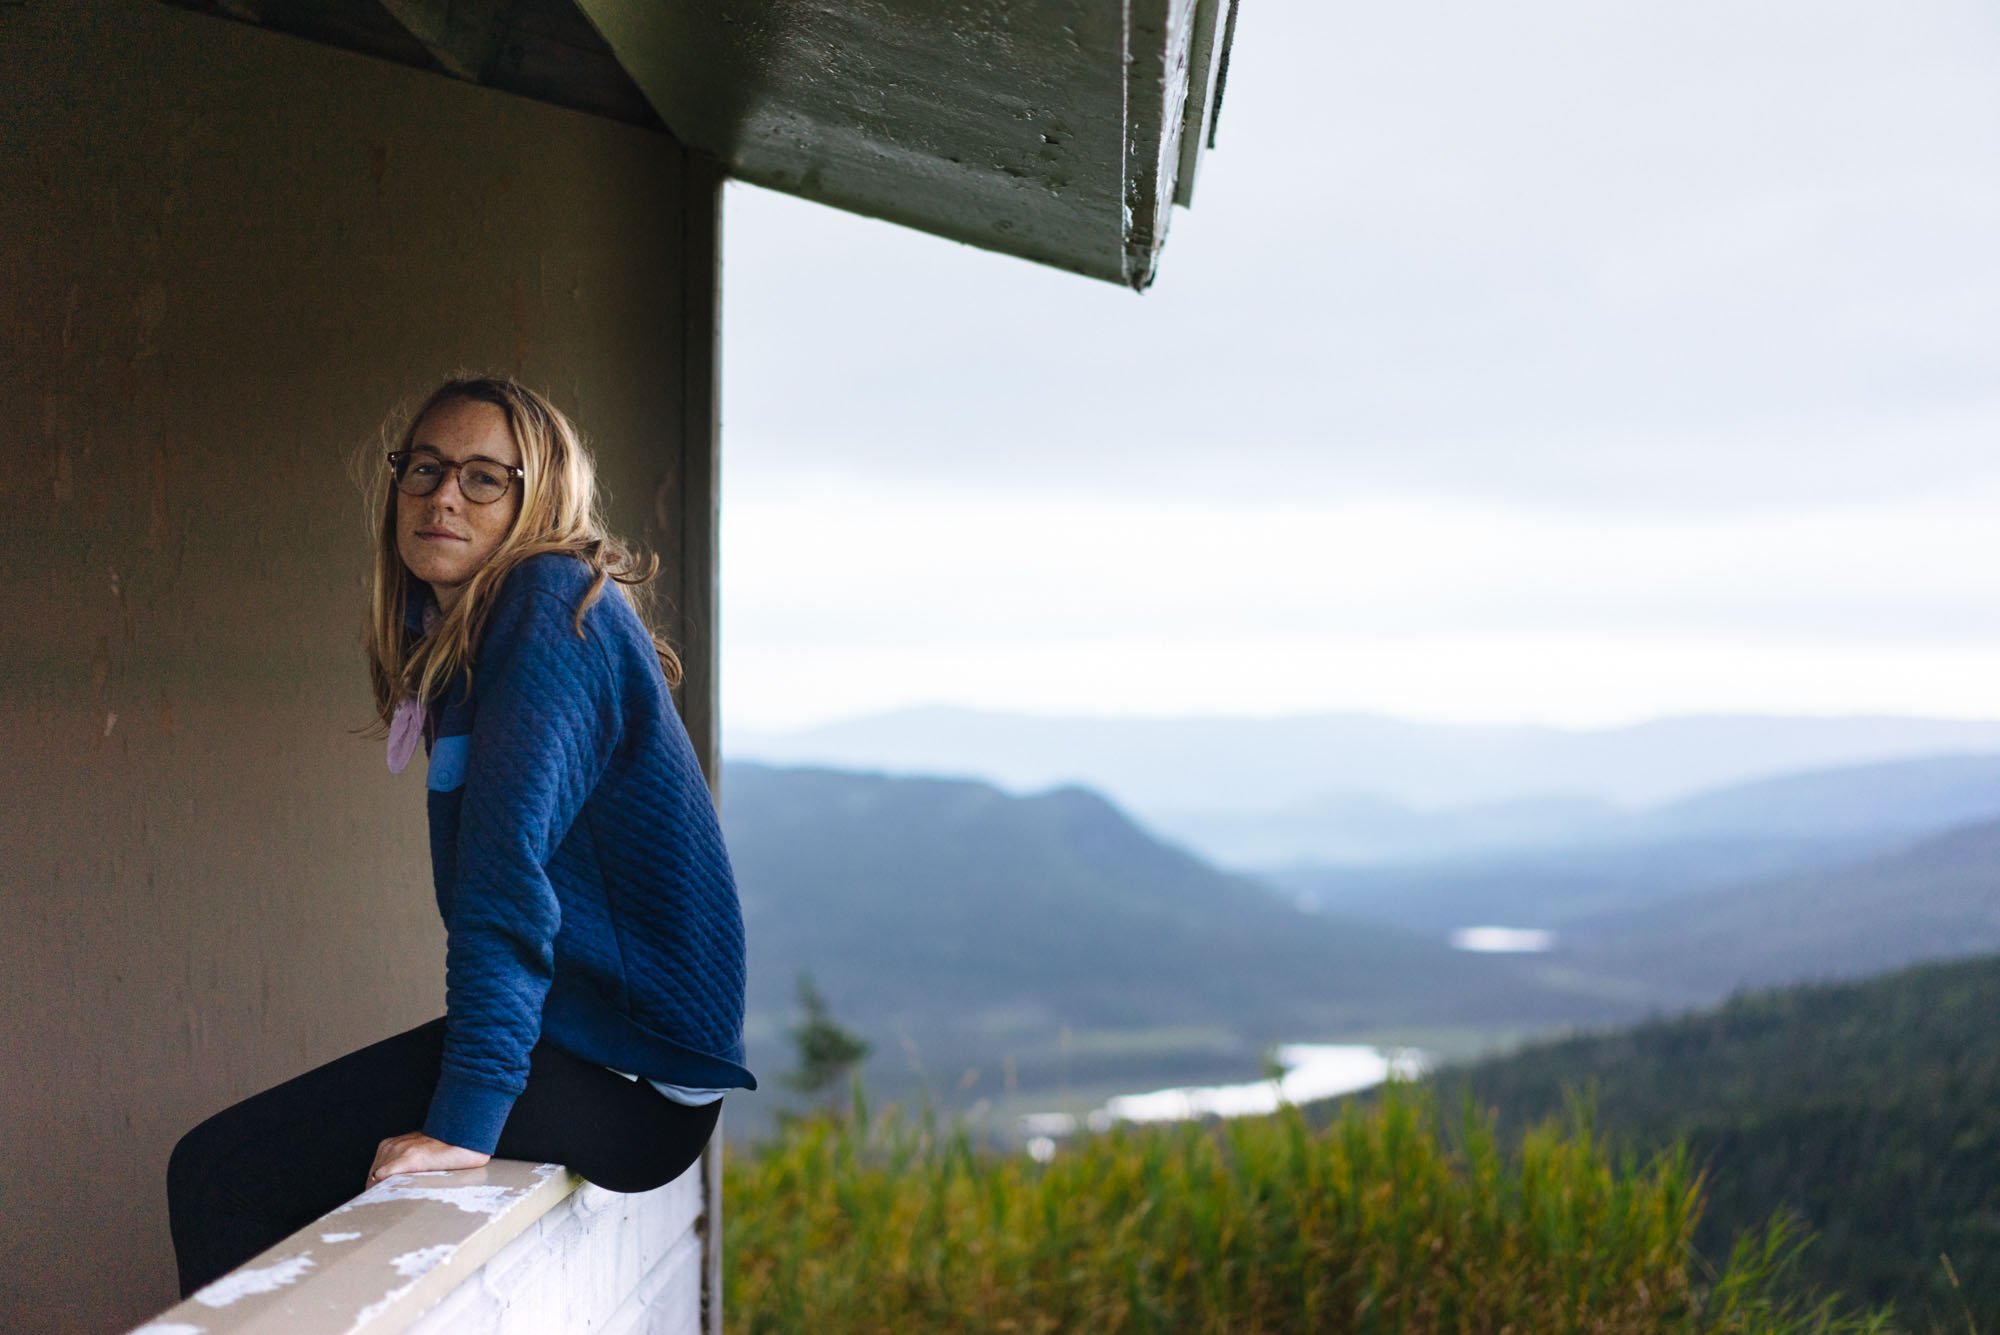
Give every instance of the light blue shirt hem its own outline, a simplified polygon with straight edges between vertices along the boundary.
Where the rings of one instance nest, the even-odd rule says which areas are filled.
[[[687,1106],[696,1107],[708,1105],[722,1099],[728,1091],[724,1089],[689,1087],[649,1079],[644,1081],[671,1101]],[[640,1079],[636,1074],[607,1068],[615,1074],[627,1079],[636,1081]]]

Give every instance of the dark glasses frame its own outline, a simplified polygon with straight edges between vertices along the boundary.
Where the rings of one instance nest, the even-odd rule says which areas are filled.
[[[478,456],[461,461],[449,461],[425,451],[402,450],[388,453],[386,457],[399,492],[416,497],[427,496],[435,492],[452,472],[459,471],[459,491],[469,504],[482,505],[494,503],[503,498],[516,482],[524,478],[525,472],[521,467]],[[462,469],[473,464],[483,464],[503,472],[508,482],[494,495],[482,499],[467,492]],[[410,486],[413,477],[420,483],[424,480],[410,470],[410,464],[419,457],[431,462],[439,470],[428,486]]]

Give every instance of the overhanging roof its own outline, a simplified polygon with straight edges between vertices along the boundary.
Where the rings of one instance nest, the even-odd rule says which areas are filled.
[[[1173,203],[1189,203],[1199,151],[1209,142],[1220,94],[1236,0],[534,0],[180,0],[185,4],[618,119],[665,125],[685,144],[715,156],[739,179],[986,248],[1142,289],[1152,280]]]
[[[1219,0],[727,0],[705,4],[663,4],[655,0],[577,0],[659,115],[684,141],[718,157],[743,180],[1067,269],[1140,287],[1151,280],[1173,200],[1191,189],[1195,157],[1212,117],[1228,26]]]

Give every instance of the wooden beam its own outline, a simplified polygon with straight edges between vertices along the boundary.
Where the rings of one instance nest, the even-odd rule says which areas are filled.
[[[677,205],[662,218],[660,244],[676,257],[680,276],[677,302],[659,317],[675,325],[674,364],[656,368],[659,375],[678,383],[678,416],[660,424],[659,452],[651,515],[642,540],[661,559],[650,607],[656,626],[678,652],[684,672],[674,700],[711,792],[719,807],[721,774],[718,673],[719,391],[720,256],[723,170],[715,158],[668,139],[667,150],[676,154],[681,168]],[[722,1131],[720,1122],[700,1160],[703,1330],[722,1335]]]
[[[169,5],[230,19],[656,131],[665,127],[573,0],[161,0]]]
[[[673,605],[667,623],[682,657],[684,677],[677,697],[682,717],[713,794],[720,804],[719,662],[720,302],[723,168],[712,156],[683,148],[684,177],[678,241],[681,260],[681,412],[677,446],[655,499],[655,523]],[[723,1134],[720,1121],[700,1161],[704,1198],[702,1286],[703,1327],[708,1335],[722,1335],[723,1197],[722,1162]]]
[[[1184,208],[1192,205],[1193,187],[1202,150],[1211,145],[1213,112],[1219,101],[1219,73],[1226,53],[1229,24],[1233,22],[1235,0],[1198,0],[1188,55],[1189,77],[1182,123],[1174,202]],[[1218,14],[1218,10],[1226,10],[1226,17]]]
[[[376,0],[380,7],[419,43],[445,72],[472,82],[482,82],[489,67],[507,41],[512,5],[502,0]]]
[[[662,369],[680,380],[681,411],[655,493],[649,541],[662,562],[660,625],[682,658],[684,679],[675,696],[682,719],[712,790],[720,790],[717,664],[717,630],[719,491],[719,259],[722,170],[713,158],[691,149],[680,149],[685,168],[683,198],[675,232],[665,243],[677,246],[681,264],[680,367]]]

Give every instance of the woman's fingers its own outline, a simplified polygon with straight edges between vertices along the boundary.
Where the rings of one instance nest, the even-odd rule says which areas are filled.
[[[455,1170],[479,1167],[490,1161],[490,1154],[451,1145],[419,1132],[413,1132],[385,1139],[379,1145],[366,1184],[371,1186],[394,1174]]]

